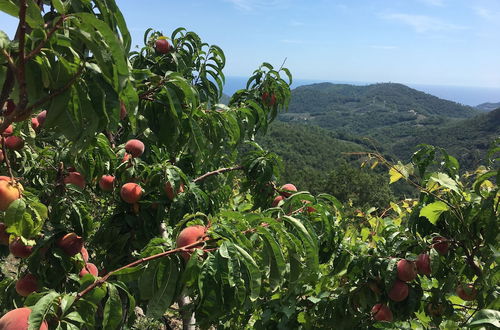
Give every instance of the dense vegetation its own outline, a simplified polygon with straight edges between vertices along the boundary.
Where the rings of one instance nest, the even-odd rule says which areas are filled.
[[[491,111],[500,108],[500,102],[495,103],[487,102],[485,103],[483,103],[476,106],[475,108],[482,111]]]
[[[376,152],[356,151],[365,168],[388,173],[383,182],[406,182],[418,197],[393,202],[381,208],[390,194],[380,179],[347,164],[350,159],[337,157],[337,167],[326,180],[324,188],[344,199],[345,203],[328,193],[312,194],[280,180],[282,166],[279,156],[261,147],[255,139],[290,104],[292,75],[286,68],[264,63],[250,76],[246,87],[232,95],[227,105],[219,104],[224,83],[225,54],[218,46],[205,43],[197,34],[179,27],[168,36],[148,28],[142,49],[130,53],[130,36],[121,12],[113,0],[2,1],[0,9],[20,20],[13,40],[0,30],[0,329],[157,329],[182,323],[184,328],[279,329],[453,328],[499,326],[498,250],[500,199],[498,162],[500,145],[495,144],[483,166],[463,176],[458,160],[440,148],[422,144],[409,162],[395,162]],[[302,154],[314,147],[307,134],[320,138],[323,134],[312,127],[304,130]],[[359,147],[331,136],[326,141],[344,145],[332,152]],[[344,185],[329,187],[343,179]]]

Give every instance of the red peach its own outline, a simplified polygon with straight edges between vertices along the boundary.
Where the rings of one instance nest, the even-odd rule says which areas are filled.
[[[164,186],[164,190],[169,200],[173,200],[177,195],[177,194],[182,193],[184,192],[184,188],[185,188],[183,183],[180,184],[178,189],[174,192],[173,188],[170,182],[168,181],[167,181]]]
[[[143,142],[139,140],[135,139],[130,139],[125,145],[125,150],[133,157],[139,157],[144,153],[145,147]]]
[[[157,39],[155,42],[155,48],[158,53],[165,54],[169,53],[171,49],[171,47],[168,41],[167,40],[162,38],[163,39]]]
[[[57,240],[56,245],[60,248],[69,256],[73,256],[81,252],[81,251],[83,247],[83,238],[79,236],[75,233],[68,233],[63,236]]]
[[[32,252],[33,248],[32,246],[28,246],[24,244],[20,238],[19,237],[11,241],[9,245],[9,249],[12,255],[16,257],[22,258],[26,258],[30,256]]]
[[[113,191],[114,187],[114,185],[115,177],[111,175],[103,175],[99,181],[99,186],[101,189],[102,190],[106,192],[110,192]]]
[[[13,150],[19,151],[20,150],[24,147],[24,141],[21,137],[15,136],[9,136],[5,138],[5,144],[6,148]]]
[[[418,273],[422,275],[430,275],[431,273],[431,263],[429,254],[420,254],[417,259],[415,263],[417,268]]]
[[[281,187],[281,192],[279,193],[285,197],[288,197],[292,195],[293,193],[297,192],[297,188],[292,184],[286,184]]]
[[[86,185],[85,180],[85,178],[78,172],[69,172],[64,178],[64,180],[63,180],[65,184],[72,184],[82,189],[84,189]]]
[[[402,301],[406,299],[409,293],[409,289],[408,285],[404,282],[399,280],[396,280],[393,285],[391,289],[388,293],[389,298],[394,301],[398,302]]]
[[[98,276],[98,270],[96,266],[92,263],[86,263],[86,264],[79,273],[79,276],[82,277],[85,275],[90,273],[91,274],[94,276]]]
[[[0,329],[5,330],[28,330],[28,322],[29,316],[31,312],[31,309],[27,307],[21,307],[23,308],[18,308],[10,311],[3,316],[0,320]],[[41,325],[40,330],[48,330],[48,326],[46,321],[43,321]]]
[[[397,266],[397,277],[402,281],[403,281],[407,282],[412,281],[416,278],[417,272],[416,266],[414,262],[404,259],[402,259],[398,261]]]
[[[460,285],[456,288],[456,293],[462,300],[466,301],[470,301],[475,300],[477,295],[477,291],[473,285],[474,284],[469,284],[463,285],[464,284]]]
[[[26,275],[17,281],[15,287],[17,293],[21,296],[26,297],[32,293],[33,292],[37,291],[38,287],[38,284],[37,279],[34,275],[30,274],[26,274]]]
[[[379,321],[391,322],[393,319],[393,315],[391,311],[388,307],[387,305],[379,303],[379,304],[374,305],[371,310],[371,314],[374,320]]]
[[[126,202],[130,204],[133,204],[139,201],[142,195],[142,189],[138,184],[134,183],[127,183],[122,186],[120,193],[121,198]]]
[[[207,227],[200,225],[193,225],[195,226],[190,226],[183,229],[180,233],[176,241],[176,246],[179,248],[188,245],[192,244],[202,239],[206,235]],[[183,258],[187,261],[190,257],[190,252],[182,252],[181,254]],[[194,249],[188,249],[191,251]]]

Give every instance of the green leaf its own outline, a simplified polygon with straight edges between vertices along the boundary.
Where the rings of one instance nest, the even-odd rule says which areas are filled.
[[[25,212],[26,208],[26,203],[21,199],[17,199],[10,204],[6,212],[5,217],[2,221],[9,227],[15,227],[19,226],[23,219],[23,216]]]
[[[161,317],[173,302],[177,292],[177,283],[179,276],[179,268],[177,262],[169,258],[167,258],[162,260],[159,267],[158,267],[156,279],[156,288],[153,296],[148,303],[147,316],[156,319]]]
[[[0,49],[7,49],[10,44],[10,40],[8,36],[4,31],[0,30]]]
[[[35,330],[40,329],[42,323],[44,319],[50,310],[54,301],[60,297],[60,294],[54,291],[50,291],[49,293],[44,296],[33,306],[31,308],[32,311],[29,316],[29,330]]]
[[[404,165],[400,162],[397,162],[399,163],[390,168],[389,172],[390,178],[390,184],[396,182],[402,178],[403,178],[407,179],[414,171],[413,165],[412,164]]]
[[[497,328],[500,328],[500,311],[489,309],[482,309],[477,312],[467,325],[470,326],[476,326],[483,325],[487,324],[492,325]]]
[[[429,182],[435,182],[446,188],[450,189],[458,193],[459,193],[459,190],[456,182],[452,179],[445,173],[437,172],[439,173],[433,173],[429,179]]]
[[[421,209],[419,215],[427,218],[434,226],[442,213],[449,210],[449,206],[443,202],[439,201],[437,201],[432,203],[428,204]]]
[[[257,265],[255,261],[248,252],[239,246],[235,244],[233,245],[243,259],[243,262],[247,269],[250,280],[250,299],[253,301],[257,300],[260,294],[261,280],[261,274]]]
[[[105,305],[104,310],[103,329],[118,329],[121,323],[122,317],[122,304],[117,288],[112,284],[108,282],[108,298]]]

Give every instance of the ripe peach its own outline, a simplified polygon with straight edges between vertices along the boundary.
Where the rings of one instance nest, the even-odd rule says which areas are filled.
[[[88,252],[85,247],[82,247],[80,252],[85,263],[87,263],[89,259],[89,255]]]
[[[193,225],[195,226],[190,226],[183,229],[180,233],[176,241],[177,248],[192,244],[202,239],[206,235],[207,227],[200,225]],[[189,260],[191,253],[189,252],[182,252],[181,254],[185,261]],[[193,249],[189,249],[189,251],[193,251]]]
[[[417,268],[418,273],[422,275],[430,275],[431,273],[431,263],[429,254],[424,254],[419,255],[415,263]]]
[[[37,118],[31,118],[31,125],[33,129],[34,130],[36,131],[39,127],[40,126],[39,122]]]
[[[184,192],[184,188],[185,188],[183,183],[181,183],[178,189],[174,192],[173,188],[170,182],[168,181],[167,181],[164,186],[164,190],[168,198],[168,199],[172,200],[178,195],[176,194],[182,193]]]
[[[388,306],[384,304],[379,303],[375,305],[374,305],[371,310],[371,314],[374,320],[379,321],[391,322],[393,319],[393,315],[391,311],[388,307]]]
[[[23,189],[22,185],[16,182],[14,185],[8,177],[7,180],[0,180],[0,211],[6,211],[9,206],[12,202],[20,198],[22,193]]]
[[[60,248],[69,256],[73,256],[81,252],[81,251],[83,247],[83,238],[79,236],[75,233],[68,233],[61,237],[57,240],[56,245]]]
[[[398,261],[397,266],[397,277],[402,281],[408,282],[413,280],[416,278],[417,272],[416,266],[414,262],[404,259],[402,259]]]
[[[42,111],[38,114],[36,118],[40,126],[43,126],[46,119],[47,112],[48,111],[44,110]]]
[[[114,185],[115,177],[111,175],[103,175],[99,181],[99,187],[104,191],[109,192],[113,191],[114,187]]]
[[[5,131],[1,134],[6,137],[7,136],[9,136],[13,134],[14,130],[13,126],[11,125],[10,125],[4,130]]]
[[[15,287],[17,293],[21,296],[26,297],[32,293],[33,292],[37,291],[38,287],[38,285],[37,278],[32,274],[26,274],[26,275],[17,281]]]
[[[281,201],[285,199],[285,197],[281,195],[279,195],[275,197],[272,203],[273,208],[274,207],[277,207]]]
[[[290,196],[294,193],[297,192],[297,188],[292,184],[286,184],[281,187],[281,191],[280,194],[285,197],[289,197]]]
[[[24,141],[21,137],[15,136],[9,136],[5,138],[5,144],[6,148],[13,150],[19,151],[20,150],[24,147]]]
[[[448,252],[449,248],[449,244],[448,239],[445,238],[440,236],[438,237],[434,237],[432,241],[433,241],[434,244],[432,245],[435,250],[441,255],[446,255]]]
[[[10,311],[3,316],[0,320],[0,329],[5,330],[28,330],[28,322],[29,316],[31,312],[31,309],[27,307],[21,307],[23,308],[18,308]],[[48,326],[46,321],[43,321],[41,325],[40,330],[48,330]]]
[[[122,186],[120,193],[121,198],[126,202],[130,204],[133,204],[139,201],[142,195],[142,189],[138,184],[134,183],[127,183]]]
[[[143,153],[145,149],[144,143],[139,140],[135,139],[130,139],[125,145],[125,150],[133,157],[140,157]]]
[[[394,301],[398,302],[402,301],[406,299],[409,293],[409,289],[407,284],[405,282],[398,280],[396,280],[393,285],[391,289],[388,293],[389,298]]]
[[[7,227],[5,224],[0,222],[0,245],[9,245],[9,235],[6,231]]]
[[[82,189],[84,189],[86,184],[85,182],[85,178],[78,172],[69,172],[64,178],[64,180],[63,180],[65,184],[72,184]]]
[[[167,40],[162,38],[163,39],[157,39],[155,42],[155,48],[158,53],[165,54],[169,53],[171,49],[171,47],[168,41]]]
[[[85,275],[90,273],[91,274],[94,276],[98,276],[98,270],[96,266],[92,263],[86,263],[85,265],[79,273],[79,276],[82,277]]]
[[[24,244],[20,238],[19,237],[11,241],[9,245],[9,249],[12,255],[16,257],[22,258],[26,258],[30,256],[32,252],[33,248],[32,246],[28,246]]]
[[[473,285],[474,284],[469,284],[463,285],[464,284],[460,285],[456,288],[456,293],[462,300],[466,301],[470,301],[475,300],[477,295],[477,291]]]

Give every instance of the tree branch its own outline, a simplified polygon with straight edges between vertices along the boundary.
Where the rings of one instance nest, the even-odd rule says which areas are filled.
[[[26,61],[38,54],[48,41],[55,32],[61,27],[61,23],[65,20],[67,16],[63,15],[61,15],[61,16],[54,26],[47,34],[46,38],[33,50],[27,55],[26,55],[25,59]]]
[[[0,134],[1,146],[1,150],[0,152],[2,152],[4,157],[4,161],[5,163],[11,179],[11,182],[15,182],[14,177],[10,163],[10,161],[7,154],[5,142],[5,138],[1,135]]]
[[[196,183],[200,181],[202,181],[208,177],[215,175],[218,175],[227,172],[231,171],[240,170],[244,169],[244,167],[240,165],[238,166],[227,168],[223,168],[210,172],[206,173],[199,177],[193,180],[194,183]]]
[[[170,255],[177,253],[184,252],[188,252],[188,249],[203,245],[209,242],[219,240],[220,239],[207,240],[209,241],[203,240],[208,236],[204,236],[199,240],[191,244],[178,248],[163,252],[155,255],[140,259],[119,268],[115,270],[111,271],[101,278],[77,294],[75,302],[82,298],[85,295],[95,288],[102,285],[107,281],[109,277],[118,272],[122,270],[136,266],[143,263],[161,258]]]

